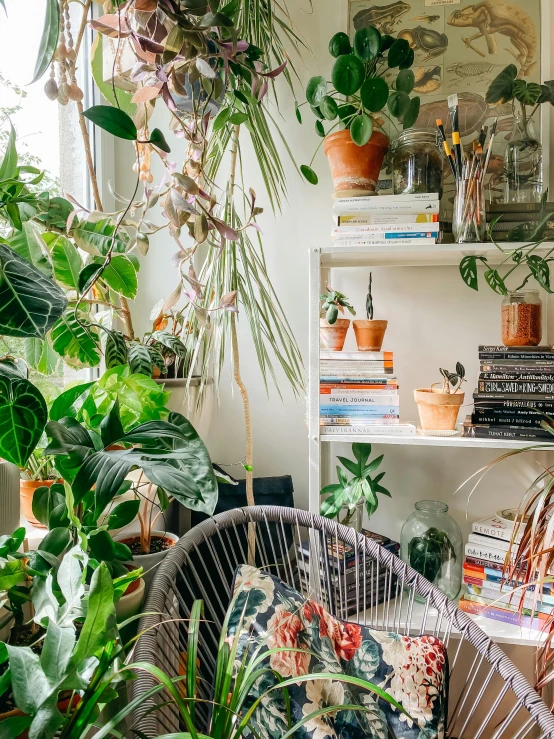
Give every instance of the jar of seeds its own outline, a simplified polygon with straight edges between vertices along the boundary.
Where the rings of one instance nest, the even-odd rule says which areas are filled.
[[[442,195],[443,157],[437,141],[437,131],[429,129],[407,129],[401,133],[392,146],[392,173],[394,194],[439,193],[439,199]]]
[[[540,344],[542,336],[542,304],[538,290],[520,290],[515,292],[509,292],[503,300],[501,309],[502,341],[505,346],[536,346]]]

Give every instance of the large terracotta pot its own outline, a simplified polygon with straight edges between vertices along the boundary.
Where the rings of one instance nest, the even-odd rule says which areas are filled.
[[[445,394],[431,388],[414,389],[414,396],[418,407],[422,429],[427,430],[454,430],[460,408],[463,403],[465,395],[464,393],[455,393]]]
[[[41,487],[50,487],[54,484],[55,480],[20,480],[20,488],[21,510],[26,519],[34,526],[38,528],[47,528],[35,518],[32,511],[32,507],[33,497],[36,490]]]
[[[389,139],[379,131],[374,131],[369,141],[364,146],[359,146],[353,142],[349,130],[342,130],[329,135],[324,140],[324,150],[329,162],[335,193],[351,190],[375,192],[379,175],[385,155],[389,147]]]
[[[337,319],[334,324],[329,324],[325,318],[320,318],[320,347],[330,351],[342,351],[350,323],[350,319]]]
[[[359,351],[368,351],[377,352],[381,350],[388,322],[385,320],[354,320],[353,325],[357,346]]]

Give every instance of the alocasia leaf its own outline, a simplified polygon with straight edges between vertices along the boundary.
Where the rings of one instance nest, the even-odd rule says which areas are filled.
[[[45,400],[40,392],[30,381],[23,379],[10,379],[0,374],[0,457],[23,468],[38,443],[43,432],[47,419],[47,408]]]

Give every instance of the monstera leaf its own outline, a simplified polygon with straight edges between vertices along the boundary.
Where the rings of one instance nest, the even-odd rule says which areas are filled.
[[[0,335],[25,338],[29,337],[42,338],[62,314],[67,304],[67,298],[62,289],[9,247],[4,240],[0,239]]]
[[[7,461],[11,462],[21,468],[25,466],[41,437],[47,420],[47,408],[45,400],[39,390],[27,379],[10,377],[0,373],[0,456]]]

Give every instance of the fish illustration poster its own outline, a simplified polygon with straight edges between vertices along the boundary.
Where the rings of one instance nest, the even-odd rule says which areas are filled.
[[[441,118],[450,134],[447,100],[448,96],[457,93],[459,97],[460,129],[463,144],[467,146],[477,137],[482,125],[491,125],[498,115],[498,131],[489,168],[487,198],[501,201],[503,192],[503,153],[513,127],[513,104],[490,106],[484,100],[490,82],[509,64],[516,64],[522,77],[529,82],[541,82],[541,0],[487,0],[471,3],[466,0],[349,0],[349,25],[351,34],[360,28],[373,24],[381,33],[408,40],[415,53],[414,70],[416,83],[413,94],[421,96],[421,109],[416,128],[436,128],[436,118]],[[454,187],[453,179],[445,164],[445,199],[451,201]],[[381,175],[383,185],[390,188],[390,162]],[[397,134],[393,129],[388,132],[392,139]],[[536,114],[537,129],[540,120]]]

